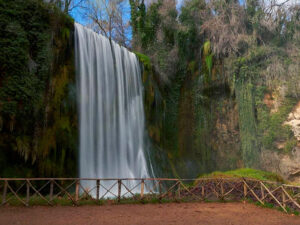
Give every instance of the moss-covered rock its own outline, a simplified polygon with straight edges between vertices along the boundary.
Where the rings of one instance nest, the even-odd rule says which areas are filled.
[[[23,177],[30,176],[75,176],[77,172],[76,158],[77,154],[77,121],[73,43],[73,20],[68,16],[64,14],[57,8],[40,0],[30,0],[26,1],[18,0],[0,0],[0,58],[1,62],[0,69],[1,73],[0,78],[0,151],[0,176],[4,177],[15,176]]]

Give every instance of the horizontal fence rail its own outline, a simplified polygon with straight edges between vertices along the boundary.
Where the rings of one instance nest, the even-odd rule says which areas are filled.
[[[139,201],[143,202],[150,201],[203,201],[207,200],[212,201],[222,200],[239,201],[247,199],[257,202],[263,205],[271,204],[281,208],[285,212],[292,210],[300,212],[300,186],[289,185],[273,182],[244,178],[212,178],[190,179],[147,178],[138,178],[140,179],[131,178],[122,179],[106,178],[102,179],[96,178],[0,178],[0,193],[2,192],[0,199],[0,205],[17,204],[21,204],[25,206],[45,204],[52,206],[59,203],[78,205],[83,204],[87,201],[97,203],[104,201],[126,202],[127,201]]]

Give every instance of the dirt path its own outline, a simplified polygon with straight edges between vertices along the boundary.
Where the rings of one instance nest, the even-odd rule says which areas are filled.
[[[140,204],[122,205],[100,206],[91,206],[71,207],[67,206],[47,207],[40,206],[27,208],[23,207],[11,207],[9,206],[0,208],[0,225],[51,225],[96,225],[100,224],[111,225],[175,225],[179,224],[190,225],[199,224],[208,225],[212,224],[233,225],[239,224],[248,225],[257,225],[261,224],[268,225],[300,225],[300,217],[285,214],[276,210],[261,208],[251,204],[235,203],[172,203],[168,204]]]

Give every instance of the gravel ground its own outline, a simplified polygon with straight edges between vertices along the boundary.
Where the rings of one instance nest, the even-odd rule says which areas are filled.
[[[0,224],[3,225],[81,225],[134,225],[174,225],[180,224],[189,225],[199,224],[206,225],[215,225],[219,224],[226,225],[235,225],[239,224],[246,225],[257,225],[261,224],[266,225],[300,225],[300,216],[288,215],[276,210],[258,207],[252,204],[245,203],[165,203],[163,204],[133,204],[127,205],[123,204],[119,205],[89,206],[71,207],[73,206],[63,206],[47,207],[49,206],[19,207],[6,206],[0,208]]]

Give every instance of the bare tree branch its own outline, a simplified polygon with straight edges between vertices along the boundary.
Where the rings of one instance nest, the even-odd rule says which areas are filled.
[[[84,11],[84,16],[90,19],[91,23],[90,25],[95,31],[104,35],[108,38],[114,40],[120,44],[127,46],[128,40],[126,33],[129,27],[129,23],[124,21],[124,10],[125,12],[124,4],[127,2],[124,0],[88,0],[86,5],[87,6],[83,7]]]

